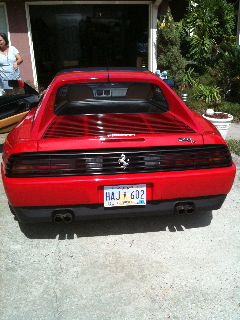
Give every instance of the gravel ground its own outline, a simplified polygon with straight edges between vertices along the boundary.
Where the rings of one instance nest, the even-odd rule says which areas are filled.
[[[200,215],[184,216],[145,217],[86,221],[68,225],[41,224],[37,225],[23,225],[15,221],[9,210],[2,184],[0,182],[1,234],[1,301],[0,320],[53,319],[73,320],[144,319],[201,319],[234,320],[240,318],[240,275],[239,271],[240,249],[240,166],[239,166],[233,187],[221,209]],[[234,156],[238,162],[240,157]]]

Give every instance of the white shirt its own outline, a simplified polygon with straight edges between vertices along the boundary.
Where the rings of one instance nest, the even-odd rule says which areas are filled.
[[[11,46],[10,45],[9,50],[7,55],[3,55],[0,51],[0,88],[6,89],[10,88],[8,85],[7,81],[10,80],[20,80],[20,72],[18,68],[16,71],[13,71],[13,65],[15,61],[16,63],[16,54],[20,52],[13,46]]]

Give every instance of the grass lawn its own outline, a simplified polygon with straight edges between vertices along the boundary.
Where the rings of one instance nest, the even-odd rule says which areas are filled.
[[[231,151],[232,152],[238,155],[239,157],[240,155],[240,140],[227,140],[226,143],[228,144],[229,148]]]

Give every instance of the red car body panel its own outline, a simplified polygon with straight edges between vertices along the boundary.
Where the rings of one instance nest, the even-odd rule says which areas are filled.
[[[126,174],[77,176],[14,178],[6,176],[6,167],[9,157],[14,154],[68,150],[80,150],[137,148],[181,146],[189,146],[192,142],[195,146],[210,145],[227,145],[216,128],[209,122],[194,112],[190,111],[175,93],[158,77],[149,72],[117,71],[91,71],[87,72],[67,72],[57,75],[47,90],[38,107],[30,111],[26,117],[10,132],[5,142],[1,169],[4,186],[10,205],[14,207],[50,207],[104,204],[103,186],[141,184],[146,184],[147,190],[147,201],[183,199],[221,195],[226,195],[230,190],[234,180],[236,169],[234,164],[228,167],[181,171]],[[76,83],[83,83],[110,82],[145,82],[157,84],[161,89],[170,107],[168,113],[146,114],[112,114],[96,115],[60,116],[54,115],[54,108],[55,98],[58,88],[64,85]]]
[[[148,137],[141,135],[135,138],[131,137],[124,137],[124,139],[114,138],[116,137],[103,139],[99,138],[90,138],[86,139],[82,138],[61,138],[61,145],[59,145],[59,139],[55,138],[51,139],[51,141],[42,139],[38,143],[38,151],[68,150],[80,149],[99,149],[109,147],[114,147],[113,144],[116,143],[118,148],[131,147],[150,147],[159,146],[159,142],[163,146],[167,146],[175,144],[178,142],[179,134],[167,134],[161,137],[157,135],[151,135]],[[195,134],[190,135],[196,142],[196,144],[202,144],[202,136]],[[181,145],[188,145],[188,142],[184,141]]]
[[[131,174],[121,175],[90,177],[72,177],[36,178],[32,179],[24,178],[20,179],[16,178],[8,178],[3,175],[3,182],[5,186],[5,190],[10,203],[13,207],[36,206],[36,204],[43,206],[74,205],[96,204],[103,203],[103,187],[110,185],[123,184],[129,185],[133,183],[136,184],[145,183],[147,186],[147,201],[197,197],[199,194],[203,196],[223,194],[227,194],[231,188],[235,174],[235,165],[229,168],[196,171],[176,172],[168,172],[132,175]]]

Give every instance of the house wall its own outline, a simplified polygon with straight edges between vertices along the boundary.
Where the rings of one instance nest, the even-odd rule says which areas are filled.
[[[28,36],[28,32],[26,16],[25,5],[23,2],[7,2],[6,4],[8,19],[10,37],[11,41],[11,45],[18,49],[20,54],[23,59],[23,63],[19,67],[22,80],[27,81],[31,81],[33,84],[33,74]]]

